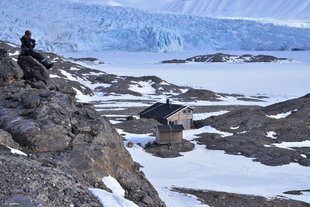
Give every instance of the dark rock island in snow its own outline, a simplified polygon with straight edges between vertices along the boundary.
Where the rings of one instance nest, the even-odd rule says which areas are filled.
[[[216,117],[215,116],[195,123],[196,128],[204,126],[211,126],[221,131],[230,133],[230,136],[223,137],[218,134],[211,134],[209,133],[201,134],[201,137],[197,139],[201,144],[205,144],[208,149],[223,150],[228,154],[241,155],[252,158],[266,165],[277,166],[287,164],[294,162],[306,166],[310,166],[310,148],[301,146],[303,142],[309,142],[310,138],[310,94],[303,97],[286,101],[281,103],[274,104],[269,106],[251,110],[246,109],[242,110],[238,110]]]
[[[162,61],[162,63],[168,64],[169,63],[183,63],[198,62],[202,62],[223,63],[261,63],[266,62],[264,63],[276,62],[287,61],[285,62],[292,61],[292,60],[285,58],[278,58],[273,56],[265,55],[261,55],[253,56],[255,55],[246,54],[241,56],[237,55],[233,55],[220,53],[216,53],[216,54],[205,55],[201,55],[185,59],[186,60],[181,60],[177,59],[169,60]]]

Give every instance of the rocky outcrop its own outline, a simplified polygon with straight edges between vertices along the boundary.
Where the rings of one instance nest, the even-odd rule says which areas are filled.
[[[43,206],[100,206],[97,200],[88,192],[88,188],[101,188],[109,191],[101,181],[102,177],[110,175],[117,179],[126,192],[126,197],[140,206],[152,206],[160,207],[165,205],[160,199],[157,192],[152,185],[139,170],[139,166],[134,163],[130,155],[124,146],[123,140],[117,132],[111,127],[110,123],[98,114],[92,105],[88,104],[77,103],[73,96],[45,88],[32,87],[27,81],[21,80],[0,88],[0,134],[3,144],[13,146],[14,142],[18,143],[20,149],[29,155],[28,158],[12,155],[6,148],[0,151],[1,187],[0,204],[9,205],[14,202],[37,203]],[[41,70],[36,61],[29,57],[20,57],[19,62],[30,74],[32,67],[35,67],[35,74],[39,74]],[[26,76],[24,78],[35,84],[41,79],[37,77]],[[11,136],[14,141],[8,141]]]
[[[23,72],[14,61],[10,58],[9,57],[7,50],[3,49],[0,49],[0,87],[3,86],[11,84],[19,80],[23,77]]]
[[[201,138],[197,139],[200,143],[205,144],[209,149],[224,150],[230,154],[237,154],[255,158],[255,160],[267,165],[275,166],[297,162],[302,165],[309,166],[310,152],[310,147],[292,147],[292,149],[278,148],[277,144],[284,142],[300,142],[310,140],[309,133],[310,135],[310,94],[303,97],[252,110],[247,109],[234,111],[217,117],[211,117],[202,121],[194,122],[197,128],[208,125],[213,127],[221,131],[232,133],[232,136],[222,137],[218,134],[202,134]],[[278,118],[279,114],[283,117]]]
[[[250,63],[273,62],[288,61],[292,61],[292,60],[285,58],[278,58],[273,56],[265,55],[258,55],[256,56],[247,54],[242,56],[219,53],[215,54],[205,55],[201,55],[185,59],[186,60],[177,60],[179,59],[167,60],[161,62],[164,63],[180,63],[199,62],[203,62],[224,63]]]

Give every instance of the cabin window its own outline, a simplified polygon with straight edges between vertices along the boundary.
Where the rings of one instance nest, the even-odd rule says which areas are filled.
[[[169,121],[169,125],[178,125],[178,121],[176,120],[174,121]]]
[[[183,113],[186,114],[186,110],[183,110]]]
[[[192,110],[188,109],[188,113],[191,113],[191,111]]]

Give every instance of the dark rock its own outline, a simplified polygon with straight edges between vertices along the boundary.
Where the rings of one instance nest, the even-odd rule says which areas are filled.
[[[41,206],[70,206],[76,198],[84,199],[84,204],[80,207],[87,207],[92,206],[97,207],[101,206],[95,197],[92,196],[88,189],[92,185],[77,172],[73,171],[65,171],[65,169],[70,169],[70,165],[63,161],[54,159],[57,164],[58,165],[42,166],[40,160],[54,155],[42,153],[39,155],[28,158],[21,156],[16,156],[9,154],[0,154],[0,170],[1,168],[0,175],[0,206],[29,206],[34,207]]]
[[[18,64],[23,71],[24,73],[23,79],[26,80],[28,80],[32,82],[41,81],[45,83],[47,86],[48,78],[49,80],[49,75],[47,71],[43,65],[36,60],[30,56],[25,56],[19,55],[18,58]]]
[[[175,96],[175,98],[181,98],[185,101],[205,100],[208,101],[221,101],[218,98],[220,97],[214,93],[214,92],[206,90],[193,89],[189,89],[188,91],[182,94]]]
[[[8,147],[0,143],[0,151],[11,151]]]
[[[8,56],[8,51],[4,49],[0,49],[0,59],[7,58]]]
[[[49,92],[49,98],[42,98],[39,94],[41,93],[35,89],[19,88],[12,85],[2,90],[0,96],[2,100],[6,100],[10,99],[10,94],[14,94],[15,99],[18,95],[22,101],[18,103],[19,110],[10,108],[6,108],[6,103],[0,101],[0,119],[1,127],[12,135],[13,139],[22,146],[27,146],[38,151],[47,151],[62,150],[68,147],[71,138],[66,135],[71,132],[70,121],[70,117],[57,113],[60,109],[68,111],[68,114],[72,113],[74,106],[71,98],[64,94],[53,92]]]
[[[145,197],[141,200],[148,206],[153,206],[154,204],[152,198],[149,196],[148,195],[144,196]]]
[[[32,81],[27,80],[26,79],[25,84],[28,85],[33,88],[39,89],[43,89],[48,90],[48,89],[45,82],[39,81],[32,82]]]
[[[262,163],[270,166],[277,166],[281,165],[288,164],[292,161],[290,157],[291,156],[282,156],[278,158],[269,159],[271,160],[262,161]]]
[[[148,119],[142,118],[140,119],[136,119],[123,121],[122,123],[116,124],[115,123],[115,127],[122,129],[125,131],[130,133],[141,134],[156,133],[155,126],[159,124],[159,123],[157,120],[153,119]]]
[[[271,198],[267,198],[260,196],[249,195],[221,192],[205,190],[206,191],[200,190],[189,189],[179,188],[173,188],[174,191],[188,195],[188,194],[196,196],[200,202],[209,206],[222,207],[263,207],[261,206],[268,207],[281,207],[285,206],[287,207],[291,206],[302,207],[309,207],[310,204],[300,201],[285,198],[285,199],[279,197]]]
[[[182,143],[169,145],[158,145],[154,143],[147,144],[144,149],[145,149],[146,152],[151,153],[155,156],[163,158],[170,158],[182,156],[180,153],[181,152],[187,152],[193,150],[195,146],[194,144],[187,140],[182,140]]]
[[[172,150],[164,149],[160,149],[162,150],[157,151],[154,155],[158,157],[165,158],[172,158],[181,156],[179,152]]]
[[[96,112],[92,111],[89,110],[88,112],[87,110],[87,114],[89,118],[94,120],[99,118],[100,116],[101,115]]]
[[[300,165],[306,166],[310,166],[310,159],[303,159],[298,162]]]
[[[14,196],[6,201],[2,206],[3,207],[17,207],[21,206],[26,207],[43,207],[38,201],[30,199],[29,197],[20,195],[14,195]]]
[[[1,129],[0,130],[0,143],[4,145],[8,146],[12,148],[16,148],[15,149],[19,148],[19,145],[13,140],[11,135],[7,132]]]
[[[0,61],[0,87],[4,86],[9,85],[19,80],[23,77],[23,72],[18,66],[8,55],[6,50],[1,49],[0,54],[1,52]]]
[[[76,84],[76,82],[60,79],[51,78],[49,82],[49,87],[51,90],[55,90],[62,93],[66,94],[72,97],[74,97],[76,96],[76,92],[73,88],[73,85],[76,88],[80,89],[81,92],[82,91],[79,84]],[[89,91],[88,93],[90,93]]]

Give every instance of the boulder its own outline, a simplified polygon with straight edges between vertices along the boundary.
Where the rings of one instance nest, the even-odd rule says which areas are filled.
[[[310,166],[310,159],[303,159],[298,162],[300,165],[306,166]]]
[[[11,135],[7,132],[1,129],[0,130],[0,144],[2,144],[8,146],[12,148],[16,148],[15,149],[19,148],[19,146],[13,139]]]
[[[41,81],[45,83],[47,86],[47,82],[49,78],[49,75],[45,67],[40,63],[36,60],[30,56],[26,56],[20,55],[18,57],[18,64],[23,71],[24,73],[23,79],[26,80],[33,81],[31,82]]]
[[[23,72],[17,64],[17,63],[12,60],[9,56],[7,51],[2,49],[0,51],[0,87],[4,86],[9,85],[19,80],[23,77]]]

